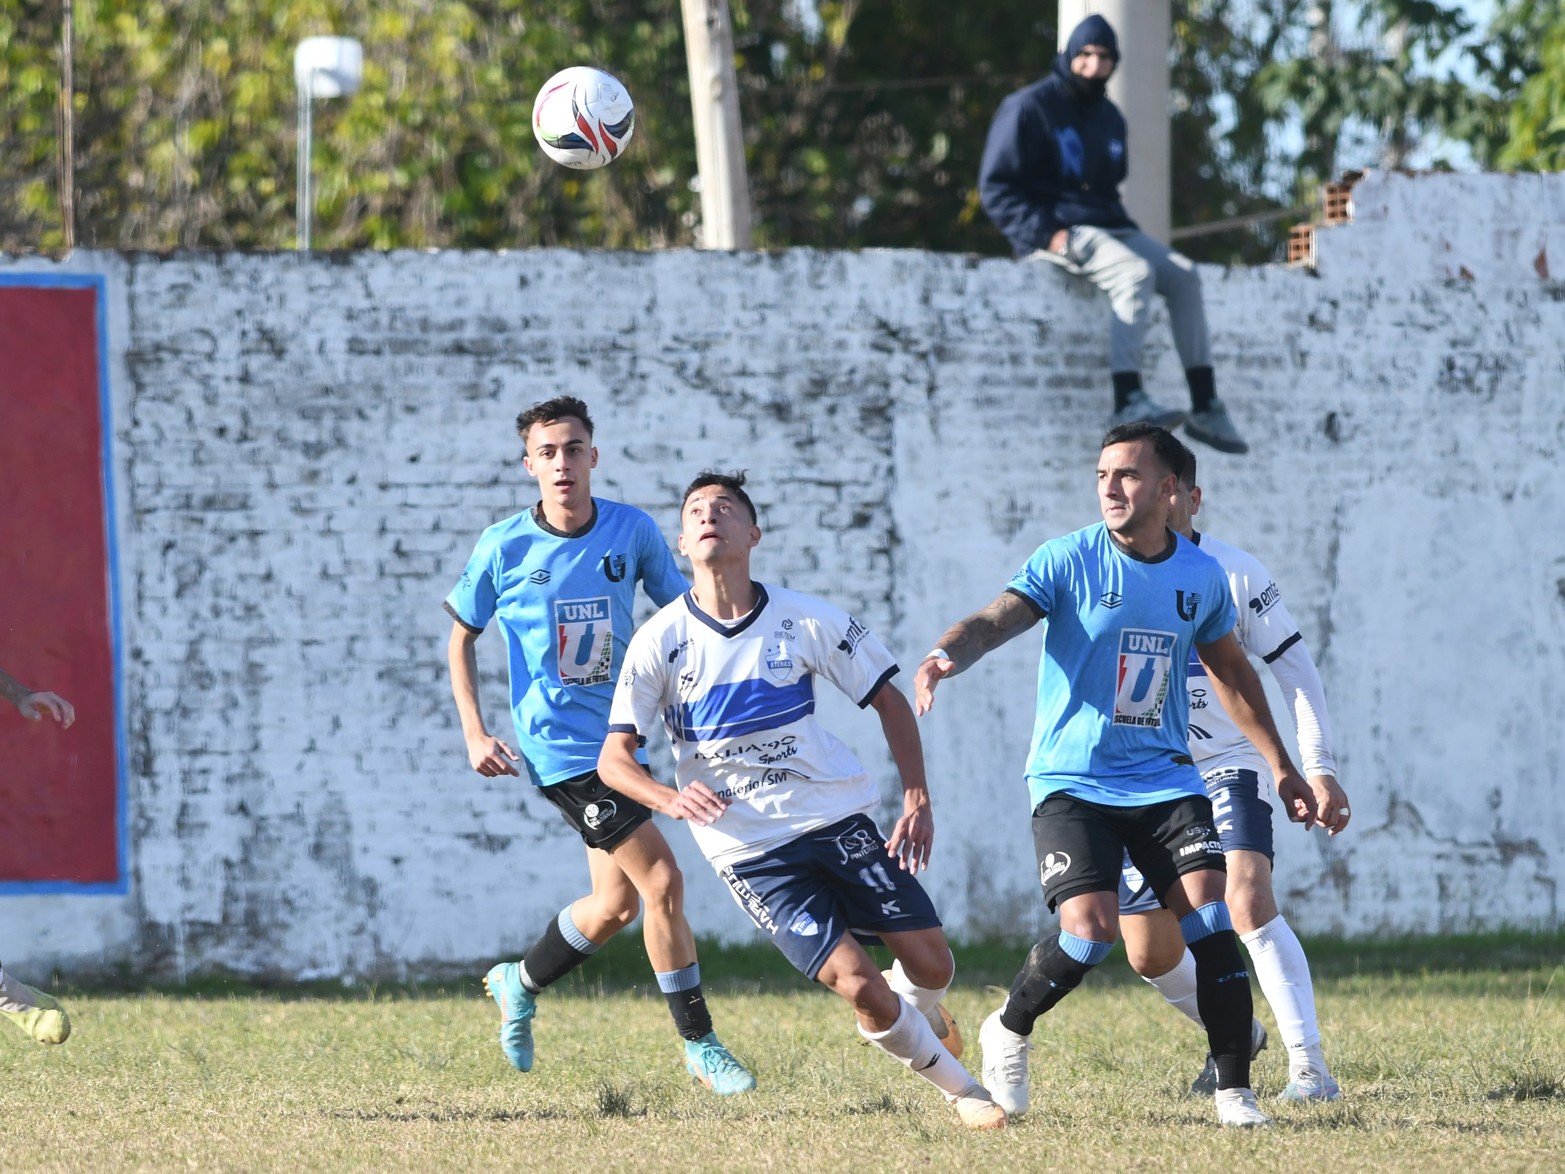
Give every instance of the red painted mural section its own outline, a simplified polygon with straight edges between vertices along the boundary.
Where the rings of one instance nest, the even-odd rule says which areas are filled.
[[[57,692],[75,705],[77,722],[66,730],[48,717],[29,723],[10,705],[0,701],[0,882],[112,883],[119,880],[116,726],[100,397],[98,289],[0,287],[0,667],[33,690]]]

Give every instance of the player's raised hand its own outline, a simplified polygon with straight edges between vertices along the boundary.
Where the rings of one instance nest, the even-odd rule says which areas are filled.
[[[469,738],[467,742],[470,764],[477,773],[486,777],[506,775],[516,776],[520,773],[512,763],[519,762],[519,755],[501,740],[486,733]]]
[[[887,853],[897,859],[902,870],[914,874],[927,868],[932,850],[934,827],[931,809],[927,802],[911,807],[900,817],[887,841]]]
[[[46,713],[51,716],[64,727],[72,725],[75,719],[75,711],[72,704],[55,693],[46,691],[27,694],[16,702],[16,706],[23,717],[36,722]]]
[[[729,805],[727,801],[719,797],[701,780],[693,780],[683,788],[672,792],[672,797],[660,810],[671,818],[686,820],[697,826],[708,826],[720,818]]]
[[[955,663],[948,658],[930,655],[919,664],[914,678],[915,711],[918,716],[922,716],[932,709],[934,691],[939,682],[955,672]]]

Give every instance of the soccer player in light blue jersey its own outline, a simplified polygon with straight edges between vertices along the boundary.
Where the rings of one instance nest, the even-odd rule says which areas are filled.
[[[1034,734],[1026,771],[1039,876],[1050,908],[1059,914],[1060,932],[1032,949],[1004,1004],[981,1027],[984,1083],[1010,1113],[1027,1110],[1029,1037],[1037,1018],[1058,1003],[1110,951],[1118,932],[1118,887],[1126,849],[1161,900],[1180,918],[1180,930],[1195,959],[1200,1007],[1218,1074],[1216,1102],[1220,1124],[1239,1126],[1268,1125],[1249,1083],[1252,994],[1224,898],[1224,857],[1203,783],[1189,756],[1185,674],[1192,648],[1209,673],[1213,691],[1268,764],[1291,813],[1311,796],[1273,725],[1259,681],[1234,636],[1235,610],[1221,566],[1168,526],[1169,498],[1187,450],[1171,433],[1147,423],[1116,426],[1105,436],[1096,471],[1102,523],[1043,544],[990,606],[951,627],[916,671],[917,712],[928,713],[938,684],[1041,620],[1044,624]]]
[[[521,961],[496,964],[485,977],[485,987],[501,1008],[501,1047],[514,1068],[530,1072],[534,1056],[532,1029],[536,998],[634,920],[644,903],[645,948],[682,1038],[688,1071],[721,1095],[753,1089],[755,1079],[718,1041],[703,993],[694,940],[683,912],[683,875],[648,809],[605,788],[596,771],[617,674],[630,634],[637,583],[660,606],[682,595],[687,585],[652,518],[631,506],[592,497],[589,478],[598,458],[586,404],[568,395],[535,405],[516,419],[526,449],[523,465],[540,486],[538,505],[486,528],[445,606],[454,621],[448,649],[452,686],[472,767],[485,777],[520,775],[517,764],[585,841],[592,891],[559,912]],[[506,649],[516,749],[489,731],[478,698],[475,640],[496,621]]]
[[[752,580],[749,561],[762,533],[741,475],[709,472],[695,478],[682,504],[680,549],[692,562],[694,585],[636,632],[625,659],[598,768],[605,781],[628,797],[690,823],[696,842],[752,921],[803,974],[835,992],[853,1007],[861,1036],[936,1087],[969,1129],[1004,1128],[1007,1116],[956,1058],[953,1038],[940,1042],[939,1003],[954,974],[954,961],[938,917],[916,874],[928,864],[934,829],[916,720],[906,698],[890,681],[898,670],[890,653],[866,625],[823,600]],[[871,816],[880,788],[848,749],[815,716],[815,686],[822,678],[877,715],[902,783],[902,814],[887,838]],[[676,762],[676,790],[654,782],[635,760],[636,749],[659,722],[669,735]],[[890,972],[881,973],[852,931],[876,933],[897,960]]]

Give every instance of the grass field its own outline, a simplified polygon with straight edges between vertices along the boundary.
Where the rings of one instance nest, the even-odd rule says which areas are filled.
[[[7,1028],[0,1036],[0,1065],[8,1093],[0,1120],[0,1170],[510,1169],[515,1170],[1249,1170],[1562,1170],[1565,1154],[1565,936],[1371,945],[1311,943],[1327,1049],[1346,1096],[1335,1106],[1274,1106],[1278,1125],[1267,1131],[1219,1131],[1210,1101],[1183,1094],[1205,1053],[1201,1036],[1114,957],[1038,1027],[1032,1062],[1033,1111],[1001,1133],[966,1133],[930,1087],[877,1051],[860,1045],[844,1006],[790,973],[769,950],[706,948],[702,963],[720,1034],[758,1072],[758,1091],[723,1101],[689,1081],[661,998],[647,989],[635,939],[614,945],[540,1003],[537,1069],[525,1077],[508,1068],[496,1045],[497,1016],[475,977],[446,987],[258,990],[212,982],[186,992],[62,990],[76,1027],[67,1045],[46,1050]],[[975,1070],[977,1029],[1022,955],[1021,946],[959,948],[960,976],[947,1002],[968,1034]],[[1265,1102],[1286,1079],[1278,1043],[1257,1062],[1255,1084]]]

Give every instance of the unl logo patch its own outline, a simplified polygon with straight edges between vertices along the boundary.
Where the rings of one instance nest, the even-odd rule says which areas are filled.
[[[1152,727],[1161,725],[1175,659],[1177,643],[1174,634],[1149,630],[1123,629],[1120,634],[1113,724]]]
[[[556,649],[561,682],[567,685],[591,685],[610,681],[614,643],[610,604],[608,597],[584,600],[557,600],[554,605],[557,636]]]

